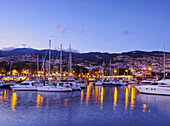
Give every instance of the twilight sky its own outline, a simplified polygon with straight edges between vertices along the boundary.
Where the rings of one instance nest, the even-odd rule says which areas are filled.
[[[135,50],[153,51],[154,50],[163,50],[163,43],[166,43],[166,51],[170,51],[170,0],[0,0],[0,49],[4,49],[16,47],[29,47],[39,49],[43,49],[47,48],[49,39],[52,39],[52,48],[57,50],[62,42],[64,48],[68,48],[69,44],[71,44],[73,48],[81,52],[99,51],[104,52],[123,52]]]

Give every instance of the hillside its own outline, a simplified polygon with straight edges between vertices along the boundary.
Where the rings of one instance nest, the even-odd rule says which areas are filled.
[[[161,57],[163,56],[163,52],[159,51],[148,52],[144,51],[129,51],[131,52],[115,53],[104,53],[98,52],[80,53],[74,53],[73,51],[73,62],[76,63],[85,63],[98,64],[102,64],[104,60],[105,63],[109,63],[110,59],[114,59],[116,56],[119,61],[123,60],[123,59],[128,57],[129,58],[138,58],[154,56],[157,57]],[[45,56],[46,53],[46,58],[48,58],[48,50],[38,50],[30,48],[17,48],[9,51],[4,51],[0,50],[0,57],[17,56],[21,56],[27,54],[34,54],[34,56],[39,55],[40,59]],[[52,56],[54,59],[58,59],[59,57],[59,51],[55,50],[52,50],[51,52]],[[63,51],[63,59],[68,60],[68,55],[70,54],[67,52]],[[169,52],[167,52],[165,53],[170,54]]]

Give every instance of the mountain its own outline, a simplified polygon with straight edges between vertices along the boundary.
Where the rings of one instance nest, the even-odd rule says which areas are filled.
[[[113,63],[119,60],[119,62],[123,62],[124,58],[130,57],[131,58],[135,58],[148,57],[153,56],[157,57],[161,57],[163,56],[163,52],[161,51],[155,51],[149,52],[136,50],[134,51],[125,52],[119,53],[107,53],[95,52],[83,53],[79,53],[73,52],[72,57],[73,55],[73,62],[75,63],[79,63],[102,64],[104,60],[105,63],[109,63],[110,59],[112,59],[116,58],[117,59],[113,61]],[[27,54],[35,54],[34,57],[36,57],[36,55],[39,55],[40,59],[46,55],[46,60],[48,57],[48,49],[40,50],[29,48],[17,48],[12,50],[6,51],[4,51],[0,50],[0,57],[15,56],[19,56]],[[51,53],[52,57],[56,59],[56,58],[59,59],[59,51],[55,50],[51,50]],[[63,60],[67,61],[69,53],[65,51],[63,51]],[[169,52],[165,52],[168,54],[170,54]]]
[[[36,52],[37,51],[39,51],[31,48],[17,48],[12,50],[6,51],[1,51],[2,56],[0,54],[0,57],[4,56],[14,56],[21,55],[30,54]]]

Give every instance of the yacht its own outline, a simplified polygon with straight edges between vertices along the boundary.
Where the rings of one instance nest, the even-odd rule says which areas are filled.
[[[158,78],[149,78],[140,82],[142,83],[140,84],[150,84],[158,80]]]
[[[77,85],[82,89],[85,89],[86,85],[85,82],[77,81],[76,80]]]
[[[73,90],[69,87],[66,87],[58,85],[54,86],[48,85],[50,86],[43,86],[37,87],[37,90],[41,92],[70,92]]]
[[[81,89],[79,85],[77,84],[75,80],[70,80],[68,81],[63,81],[59,82],[60,87],[61,86],[69,87],[73,90],[71,91],[81,91]]]
[[[128,83],[129,84],[138,84],[138,80],[132,79],[133,80],[129,80]]]
[[[19,84],[13,85],[15,86],[10,86],[11,89],[18,91],[37,91],[37,85],[36,81],[25,81]]]
[[[166,79],[158,81],[157,81],[151,84],[152,85],[147,85],[135,86],[136,89],[141,93],[151,94],[166,95],[170,95],[170,79]]]
[[[0,87],[4,88],[5,87],[9,87],[13,84],[9,83],[5,83],[5,81],[1,80],[0,81]]]
[[[102,86],[103,85],[103,81],[98,81],[93,84],[96,86]]]
[[[122,80],[117,81],[113,80],[115,81],[104,82],[103,85],[104,86],[127,86],[127,83]]]

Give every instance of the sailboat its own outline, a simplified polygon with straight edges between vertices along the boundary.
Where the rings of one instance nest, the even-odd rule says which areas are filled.
[[[51,82],[50,78],[51,80],[50,72],[50,67],[51,53],[51,39],[49,42],[49,74],[48,72],[49,78],[48,76],[49,80],[49,85],[47,86],[41,86],[37,87],[37,90],[43,92],[69,92],[73,90],[69,87],[61,86],[58,84],[55,86],[54,87],[51,83]],[[61,45],[61,55],[62,53],[62,43]]]
[[[170,95],[170,79],[166,79],[165,76],[165,43],[164,45],[164,64],[163,62],[164,66],[164,78],[161,80],[155,82],[150,85],[136,86],[135,87],[140,93],[153,94],[166,95]]]
[[[108,81],[103,83],[103,86],[127,86],[127,83],[122,80],[110,80]],[[110,61],[110,77],[112,73],[111,72],[111,58]],[[119,68],[118,69],[119,71]],[[119,72],[118,71],[118,73],[119,73]]]
[[[81,89],[80,85],[77,84],[73,77],[72,70],[72,56],[71,45],[69,45],[69,65],[68,63],[69,67],[69,72],[68,81],[65,83],[67,84],[71,87],[73,91],[81,91]]]

